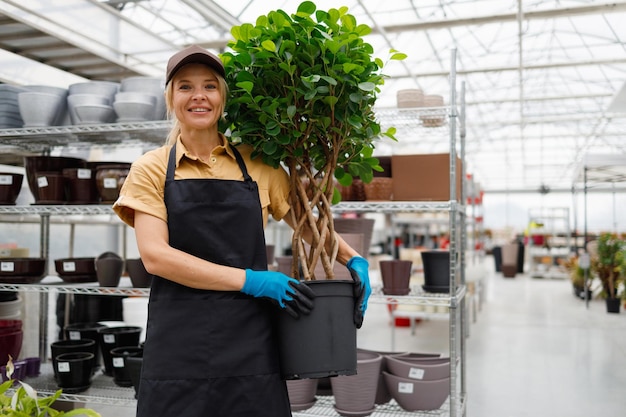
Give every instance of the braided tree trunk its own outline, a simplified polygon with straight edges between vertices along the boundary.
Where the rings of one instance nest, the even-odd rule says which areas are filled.
[[[295,225],[292,241],[293,258],[292,269],[292,275],[298,279],[310,280],[324,278],[330,279],[334,278],[333,266],[338,250],[338,243],[335,237],[331,205],[334,188],[333,173],[337,158],[331,153],[327,159],[325,168],[315,173],[310,163],[304,163],[307,159],[290,159],[285,161],[289,169],[291,182],[290,203],[291,207],[290,214]],[[326,277],[316,277],[313,273],[318,262],[322,263]],[[311,231],[312,240],[308,251],[304,239],[304,234],[307,229]],[[298,266],[301,267],[302,276],[301,277]]]

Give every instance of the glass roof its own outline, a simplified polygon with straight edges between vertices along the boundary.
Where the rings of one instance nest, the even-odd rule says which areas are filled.
[[[346,5],[358,21],[375,28],[368,40],[383,60],[391,47],[409,55],[404,62],[392,62],[383,71],[390,77],[377,101],[379,109],[395,108],[397,90],[420,87],[426,94],[442,94],[448,102],[452,50],[456,50],[457,89],[465,88],[467,134],[466,143],[467,169],[487,192],[539,190],[542,185],[554,190],[569,190],[576,181],[581,162],[587,154],[626,154],[626,100],[607,111],[626,80],[626,1],[576,0],[372,0],[316,0],[319,9]],[[123,55],[145,74],[156,74],[163,70],[167,57],[182,44],[198,43],[217,51],[222,51],[230,37],[229,28],[236,24],[254,21],[258,15],[278,8],[294,13],[301,0],[264,1],[260,0],[149,0],[121,1],[71,0],[64,2],[38,0],[38,12],[44,16],[53,5],[72,3],[72,17],[65,26],[80,28],[80,40],[92,51],[117,57]],[[398,153],[447,152],[447,137],[436,131],[400,129],[398,145],[382,143],[377,147],[381,154]],[[111,35],[111,26],[120,28],[116,42],[101,39]],[[83,18],[105,12],[109,18]],[[57,13],[64,13],[60,6],[55,6]]]

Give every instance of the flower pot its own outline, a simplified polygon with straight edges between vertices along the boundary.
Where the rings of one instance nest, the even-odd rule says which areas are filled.
[[[85,352],[72,352],[61,354],[56,357],[55,372],[57,376],[57,383],[59,387],[63,389],[64,393],[76,393],[84,391],[91,385],[92,369],[92,364],[95,356],[91,353]]]
[[[412,261],[408,260],[381,260],[379,263],[380,270],[383,283],[383,293],[387,295],[407,295],[410,291],[410,282],[412,265]]]
[[[101,258],[96,260],[95,263],[96,274],[98,282],[101,287],[118,287],[124,268],[124,262],[121,258],[111,257],[106,258]]]
[[[316,400],[315,396],[319,380],[317,379],[300,379],[296,380],[290,380],[286,381],[291,411],[301,411],[312,407]]]
[[[349,376],[340,376],[331,379],[331,383],[335,402],[335,409],[341,416],[366,416],[372,413],[375,409],[375,402],[382,360],[382,355],[374,352],[357,351],[357,374]]]
[[[127,346],[139,346],[140,337],[142,330],[142,328],[138,326],[120,326],[118,327],[106,327],[98,330],[99,341],[105,367],[104,374],[109,376],[113,376],[113,364],[111,350],[118,347]]]
[[[66,179],[62,174],[53,172],[39,172],[36,179],[37,187],[35,198],[37,204],[64,204],[66,201],[66,195],[65,191]]]
[[[356,373],[356,327],[353,320],[354,305],[353,282],[344,280],[320,280],[305,282],[316,295],[315,306],[310,314],[296,319],[283,311],[279,311],[277,316],[279,347],[282,377],[286,379],[315,378],[340,375],[352,375]]]
[[[370,183],[364,183],[363,185],[366,198],[366,201],[389,201],[392,199],[393,183],[392,178],[386,177],[374,177]]]
[[[143,354],[143,348],[136,346],[123,346],[114,348],[110,351],[112,359],[113,371],[113,379],[115,384],[122,387],[130,387],[133,385],[131,377],[126,365],[126,359],[130,357],[139,356]]]
[[[132,356],[128,356],[124,358],[126,371],[130,379],[135,392],[135,399],[137,397],[139,390],[141,375],[141,369],[143,361],[143,348],[141,352],[136,355]]]
[[[396,356],[400,357],[409,354],[409,352],[391,352],[377,351],[362,349],[358,349],[358,352],[371,352],[376,353],[381,355],[382,357],[375,400],[375,404],[386,404],[392,399],[391,395],[387,389],[383,376],[382,371],[388,371],[387,362],[387,356]]]
[[[516,243],[510,243],[502,246],[502,265],[515,265],[517,272],[517,267],[518,255],[519,245]]]
[[[99,340],[98,331],[100,329],[106,328],[107,326],[97,323],[92,323],[86,322],[84,323],[71,323],[65,326],[64,329],[65,338],[71,340],[89,339],[94,341],[96,347],[94,365],[94,369],[97,370],[102,362],[102,357]]]
[[[360,254],[365,257],[369,255],[375,221],[376,220],[363,217],[361,218],[334,218],[333,221],[335,231],[340,234],[363,234],[363,252]]]
[[[67,202],[71,204],[91,204],[98,203],[98,193],[95,180],[95,171],[89,168],[65,168],[62,172],[67,182]]]
[[[51,357],[56,380],[59,381],[57,372],[57,357],[63,354],[68,353],[86,352],[94,355],[91,361],[92,374],[97,368],[96,358],[97,350],[97,342],[91,339],[83,339],[71,340],[62,340],[51,343],[50,347],[51,351]]]
[[[620,313],[620,306],[621,302],[620,298],[607,298],[605,299],[606,303],[606,307],[607,313]]]
[[[449,292],[450,280],[450,255],[449,251],[443,250],[430,250],[421,252],[424,274],[424,282],[423,289],[428,292],[439,293],[445,293]]]
[[[0,175],[0,205],[15,205],[18,196],[20,192],[22,187],[23,179],[24,175],[19,173],[2,172]]]
[[[140,257],[135,259],[128,259],[125,261],[126,269],[130,278],[132,284],[134,288],[145,288],[150,287],[152,279],[152,274],[148,273]]]
[[[96,167],[96,174],[95,176],[97,189],[100,197],[101,203],[112,203],[116,201],[119,195],[119,192],[129,172],[131,163],[121,163],[120,164],[100,165]]]
[[[450,378],[428,381],[422,381],[398,376],[385,372],[383,374],[389,391],[391,392],[392,396],[404,410],[410,411],[427,410],[435,410],[440,408],[450,394]]]

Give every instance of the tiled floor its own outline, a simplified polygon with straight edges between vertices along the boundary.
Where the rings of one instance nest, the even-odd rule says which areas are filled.
[[[626,311],[619,314],[606,314],[603,300],[593,300],[586,309],[584,301],[574,298],[569,281],[533,279],[525,275],[518,275],[513,279],[506,279],[492,271],[493,261],[488,257],[483,264],[487,270],[485,301],[476,321],[470,324],[470,335],[467,341],[467,382],[468,398],[467,415],[473,417],[587,417],[591,416],[620,417],[625,415],[626,405]],[[417,324],[414,336],[407,327],[395,328],[396,350],[439,352],[446,353],[448,349],[448,326],[446,320],[428,320]],[[386,351],[391,350],[391,320],[385,304],[370,303],[364,327],[359,331],[359,347]],[[134,409],[94,406],[105,417],[134,417]]]

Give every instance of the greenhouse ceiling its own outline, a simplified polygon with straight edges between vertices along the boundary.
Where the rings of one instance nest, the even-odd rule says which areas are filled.
[[[376,104],[382,116],[396,107],[396,92],[401,89],[420,88],[427,94],[441,94],[449,105],[451,95],[450,80],[454,80],[458,100],[464,90],[466,137],[466,168],[487,192],[546,192],[567,191],[579,183],[581,165],[589,155],[626,155],[626,1],[558,0],[316,0],[319,9],[347,6],[358,22],[370,25],[374,32],[367,37],[379,57],[385,59],[391,47],[409,55],[404,62],[390,62],[383,71],[389,78]],[[293,14],[301,0],[235,0],[223,1],[199,0],[17,0],[0,2],[0,81],[9,83],[66,85],[83,79],[119,79],[137,74],[162,76],[167,58],[181,46],[196,43],[218,52],[225,50],[232,25],[253,21],[259,15],[279,8]],[[448,152],[450,143],[446,128],[414,129],[412,125],[397,121],[399,143],[382,142],[377,145],[378,154]]]

